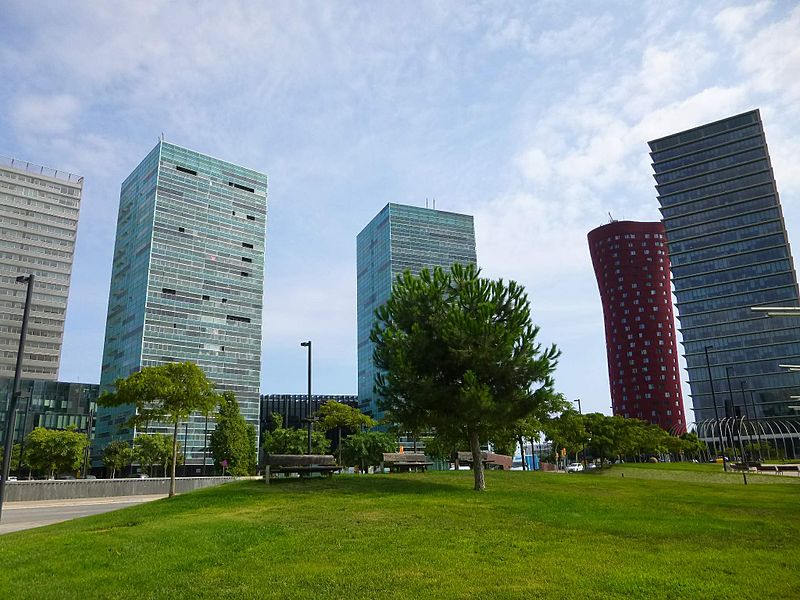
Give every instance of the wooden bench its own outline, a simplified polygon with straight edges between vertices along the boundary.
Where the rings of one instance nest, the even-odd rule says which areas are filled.
[[[484,451],[481,454],[485,469],[510,470],[514,459],[510,456],[497,454]],[[472,452],[458,452],[458,458],[459,464],[463,464],[472,467]]]
[[[788,472],[793,471],[798,473],[798,476],[800,476],[800,465],[796,464],[775,465],[769,464],[771,465],[760,465],[756,468],[760,472],[772,472],[778,474],[783,474],[784,472]]]
[[[390,470],[390,472],[399,472],[424,471],[432,464],[423,453],[410,453],[405,452],[401,453],[383,453],[381,468],[381,473],[385,464]]]
[[[332,455],[300,455],[270,454],[265,457],[265,464],[264,479],[268,484],[271,474],[288,473],[296,473],[301,477],[308,476],[314,473],[322,473],[329,476],[342,469],[335,462],[335,457]]]

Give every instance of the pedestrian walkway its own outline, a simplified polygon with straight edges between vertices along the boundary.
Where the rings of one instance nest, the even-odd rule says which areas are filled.
[[[0,535],[16,531],[48,525],[86,516],[103,513],[163,498],[167,495],[157,495],[126,496],[102,498],[93,498],[15,502],[7,503],[3,506],[2,521],[0,525]]]

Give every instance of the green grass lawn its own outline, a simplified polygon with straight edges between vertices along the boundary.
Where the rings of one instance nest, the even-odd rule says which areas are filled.
[[[345,476],[307,481],[287,480],[267,486],[259,482],[241,482],[44,528],[5,535],[0,538],[0,598],[338,598],[474,598],[567,599],[580,598],[799,598],[800,590],[800,490],[795,479],[774,477],[772,485],[741,485],[741,477],[721,474],[713,466],[697,465],[685,471],[662,465],[621,465],[597,475],[512,472],[489,472],[486,493],[473,493],[471,472],[370,476]],[[725,478],[714,482],[693,480],[696,475]],[[649,472],[659,474],[646,480],[635,475]]]

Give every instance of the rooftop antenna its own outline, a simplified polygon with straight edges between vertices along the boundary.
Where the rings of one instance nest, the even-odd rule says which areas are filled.
[[[616,221],[613,217],[611,213],[612,212],[608,212],[609,219],[609,223],[612,223]]]
[[[433,208],[435,211],[436,207],[435,202],[435,198],[432,199],[433,204]]]
[[[161,132],[160,139],[161,141],[165,141],[165,139],[164,132]]]
[[[428,199],[427,196],[425,201],[426,203],[426,210],[429,206],[428,205]]]

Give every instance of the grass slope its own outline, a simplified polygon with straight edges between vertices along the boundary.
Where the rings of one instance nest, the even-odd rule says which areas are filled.
[[[473,493],[471,472],[371,476],[346,476],[308,481],[289,480],[268,486],[258,482],[243,482],[0,538],[0,598],[421,598],[559,598],[800,598],[800,488],[785,479],[783,485],[743,485],[733,477],[729,486],[686,480],[709,469],[675,470],[666,465],[614,468],[601,475],[488,472],[486,494]],[[639,479],[628,473],[660,473],[661,478]]]

